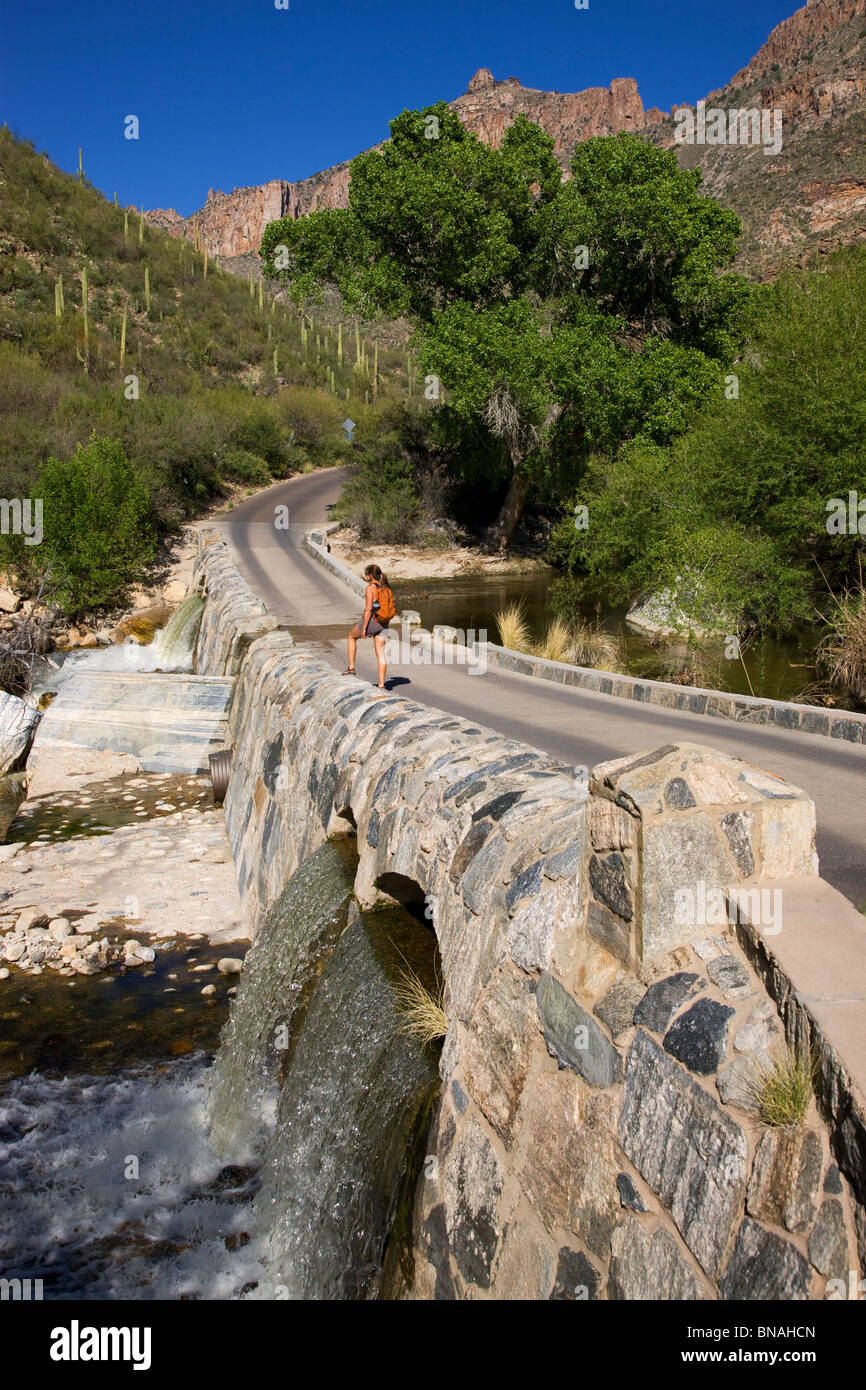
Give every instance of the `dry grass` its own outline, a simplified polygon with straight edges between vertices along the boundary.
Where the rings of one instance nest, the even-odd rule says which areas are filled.
[[[572,653],[571,659],[576,665],[608,671],[616,671],[620,668],[621,660],[620,646],[617,638],[603,629],[598,621],[594,623],[581,619],[572,622],[571,631]]]
[[[618,639],[603,629],[598,621],[593,623],[578,617],[568,621],[558,616],[551,621],[543,637],[537,641],[533,641],[526,619],[525,601],[521,600],[498,612],[496,618],[501,645],[509,649],[549,660],[609,671],[620,670],[621,655]]]
[[[499,632],[500,646],[517,651],[528,651],[531,643],[530,633],[526,620],[526,601],[522,599],[518,602],[513,603],[495,615]]]
[[[787,1049],[768,1066],[761,1069],[752,1089],[758,1105],[760,1117],[765,1124],[775,1127],[802,1124],[811,1104],[814,1080],[818,1065],[818,1057],[813,1053]]]
[[[449,1022],[443,1003],[443,986],[440,981],[435,992],[429,990],[411,968],[400,975],[395,991],[398,1009],[405,1019],[397,1031],[413,1038],[423,1046],[441,1040],[447,1033]]]
[[[573,649],[574,645],[570,631],[562,619],[556,617],[550,624],[543,638],[532,646],[532,654],[550,660],[560,662],[571,662],[573,658]]]
[[[840,688],[859,702],[866,703],[866,589],[861,581],[858,588],[833,599],[833,610],[827,619],[828,629],[818,648],[818,661],[832,685]]]

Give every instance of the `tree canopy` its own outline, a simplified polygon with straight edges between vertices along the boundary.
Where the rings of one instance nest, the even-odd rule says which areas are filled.
[[[318,297],[326,285],[336,287],[349,307],[366,316],[405,316],[414,328],[417,357],[447,424],[487,438],[491,488],[506,491],[490,543],[504,549],[531,489],[566,458],[573,486],[593,455],[637,438],[663,444],[682,429],[695,402],[722,388],[722,368],[739,344],[749,287],[740,275],[718,273],[732,262],[740,228],[738,219],[700,191],[700,172],[679,169],[675,155],[628,134],[590,140],[577,148],[565,183],[548,136],[520,114],[496,149],[486,145],[442,104],[404,113],[391,124],[391,140],[352,161],[348,207],[275,222],[266,229],[261,248],[265,274],[288,285],[298,299]]]

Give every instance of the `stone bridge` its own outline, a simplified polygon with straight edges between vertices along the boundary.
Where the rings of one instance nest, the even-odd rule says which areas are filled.
[[[414,1211],[414,1269],[405,1275],[405,1298],[582,1299],[817,1299],[850,1297],[866,1254],[866,1136],[862,1023],[866,986],[866,923],[817,873],[814,807],[806,794],[768,772],[696,744],[674,744],[589,769],[571,767],[474,723],[398,697],[380,698],[280,632],[218,542],[205,546],[197,575],[207,600],[196,657],[200,675],[236,678],[227,721],[234,768],[224,807],[241,891],[256,927],[296,867],[332,835],[353,833],[359,854],[355,894],[364,907],[382,898],[424,902],[438,940],[450,1024],[441,1057],[442,1093]],[[775,1128],[761,1123],[752,1086],[784,1043],[816,1055],[816,1097],[803,1125]]]

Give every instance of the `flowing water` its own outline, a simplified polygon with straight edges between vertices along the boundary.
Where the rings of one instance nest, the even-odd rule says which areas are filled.
[[[314,976],[347,923],[355,871],[355,854],[350,841],[327,843],[298,868],[274,903],[257,933],[213,1070],[209,1104],[209,1119],[214,1143],[222,1152],[236,1152],[250,1146],[254,1152],[273,1119],[273,1107],[280,1073]]]
[[[438,1085],[437,1056],[401,1031],[402,1017],[395,1000],[394,986],[408,966],[430,986],[435,982],[435,937],[399,907],[357,917],[341,937],[316,986],[279,1095],[275,1131],[267,1153],[255,1206],[259,1233],[267,1232],[269,1277],[290,1299],[369,1299],[381,1295],[388,1241],[402,1202],[411,1200],[413,1157],[425,1135]]]
[[[412,1193],[438,1084],[437,1048],[423,1048],[401,1030],[394,986],[408,968],[435,989],[437,950],[432,930],[397,905],[359,916],[351,892],[357,860],[352,840],[327,844],[296,871],[266,919],[247,960],[229,1018],[223,977],[198,973],[225,950],[205,942],[161,944],[153,965],[133,973],[66,979],[51,974],[3,983],[0,1018],[0,1276],[43,1280],[45,1298],[124,1299],[359,1299],[396,1296],[406,1252]],[[202,978],[221,980],[217,996],[202,999]]]
[[[59,669],[46,668],[42,678],[34,684],[33,693],[36,697],[47,691],[55,691],[72,676],[82,670],[179,673],[192,671],[195,643],[204,607],[204,599],[197,593],[192,593],[174,611],[165,626],[156,632],[151,642],[142,645],[133,636],[114,646],[66,654],[60,663],[57,656],[52,657]]]
[[[256,1296],[322,1299],[367,1299],[380,1294],[389,1236],[410,1190],[417,1144],[425,1134],[438,1084],[435,1050],[425,1049],[403,1032],[394,989],[408,969],[435,989],[436,944],[432,931],[399,906],[353,916],[351,893],[355,864],[352,841],[325,845],[294,874],[260,930],[214,1065],[210,1107],[213,1142],[220,1151],[248,1158],[263,1141],[262,1188],[255,1202],[256,1230],[266,1245],[266,1272]]]

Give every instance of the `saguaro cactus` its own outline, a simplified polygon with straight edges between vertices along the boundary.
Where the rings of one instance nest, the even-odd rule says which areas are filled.
[[[125,358],[126,348],[127,318],[127,306],[124,305],[121,329],[120,352],[120,363],[122,367]]]
[[[144,276],[144,282],[145,302],[146,312],[150,315],[151,303],[149,269],[150,268],[145,267]]]
[[[338,324],[338,337],[337,356],[339,364],[342,368],[343,360],[342,323]]]
[[[55,315],[58,320],[62,319],[64,310],[63,288],[62,273],[55,284]]]
[[[79,146],[78,176],[80,184],[83,184],[84,180],[84,174],[82,152],[82,148]]]
[[[83,363],[86,371],[89,371],[89,331],[88,308],[88,295],[87,274],[86,267],[81,270],[82,296],[82,306],[84,337],[84,357],[78,356]]]
[[[373,383],[373,396],[374,402],[377,398],[378,392],[378,340],[376,340],[374,344],[374,360]]]

